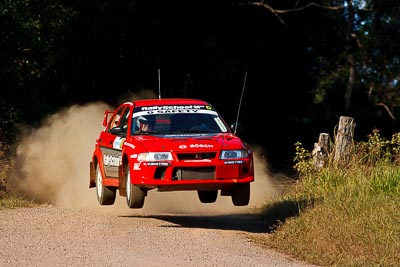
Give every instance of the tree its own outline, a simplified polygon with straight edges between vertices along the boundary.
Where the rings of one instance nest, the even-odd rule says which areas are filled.
[[[14,127],[24,121],[37,121],[51,109],[51,103],[45,98],[49,91],[49,86],[59,74],[59,66],[64,61],[67,54],[63,46],[71,31],[70,24],[76,16],[76,12],[65,5],[64,1],[42,0],[5,0],[0,3],[0,33],[1,37],[0,44],[0,64],[1,68],[0,79],[1,94],[0,103],[1,108],[0,117],[0,129],[3,134],[9,133],[12,135]],[[60,90],[62,86],[52,88],[52,90]]]
[[[286,1],[284,9],[281,2],[270,1],[268,5],[263,2],[251,2],[252,5],[260,6],[275,14],[280,21],[287,24],[289,20],[288,14],[298,13],[296,23],[302,27],[307,39],[306,44],[308,68],[309,85],[313,89],[309,91],[313,99],[314,106],[310,109],[316,115],[312,120],[328,121],[332,123],[341,115],[348,115],[357,117],[361,124],[366,123],[370,127],[386,127],[396,129],[400,114],[399,106],[400,102],[400,80],[399,54],[400,48],[400,2],[393,0],[388,1],[370,0],[324,0],[322,1]]]

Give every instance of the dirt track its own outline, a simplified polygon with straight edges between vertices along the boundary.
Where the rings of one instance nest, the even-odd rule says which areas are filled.
[[[43,205],[36,208],[23,208],[0,211],[0,242],[3,246],[0,250],[0,266],[162,266],[311,266],[294,261],[283,255],[256,245],[250,239],[250,235],[267,235],[265,225],[257,218],[251,215],[242,214],[208,215],[162,213],[149,213],[127,210],[113,213],[105,212],[100,209],[75,209],[61,208],[49,205]]]
[[[143,209],[132,210],[127,207],[125,198],[118,196],[115,204],[111,206],[100,206],[97,201],[94,188],[89,189],[89,163],[95,139],[102,127],[101,123],[106,105],[91,104],[86,106],[74,106],[50,117],[44,123],[42,127],[22,138],[17,151],[17,165],[12,168],[19,172],[8,177],[16,178],[8,181],[10,190],[41,203],[52,203],[34,208],[22,208],[10,210],[0,210],[0,266],[165,266],[309,266],[291,260],[283,255],[261,247],[250,241],[250,236],[267,235],[267,225],[258,218],[251,215],[250,209],[281,193],[280,179],[271,175],[265,160],[257,145],[255,163],[256,180],[251,186],[251,198],[249,207],[233,207],[229,197],[219,197],[216,202],[209,205],[200,203],[195,192],[149,192]],[[75,131],[84,125],[84,131]]]

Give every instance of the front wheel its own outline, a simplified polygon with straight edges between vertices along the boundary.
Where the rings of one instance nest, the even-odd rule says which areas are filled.
[[[235,184],[232,189],[232,192],[231,197],[232,201],[235,206],[245,206],[249,204],[250,196],[250,183],[244,183],[242,184]]]
[[[103,183],[103,179],[99,165],[97,163],[96,170],[96,193],[98,201],[100,205],[110,205],[114,204],[116,197],[116,188],[104,186]]]
[[[130,170],[128,166],[126,173],[126,196],[127,204],[129,208],[141,208],[143,207],[146,194],[146,191],[145,191],[141,188],[131,183],[130,174]]]

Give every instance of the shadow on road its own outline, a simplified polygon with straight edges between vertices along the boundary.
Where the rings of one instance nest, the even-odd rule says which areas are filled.
[[[270,228],[267,222],[260,217],[260,216],[248,214],[235,214],[213,215],[196,215],[164,214],[159,215],[145,215],[123,216],[126,217],[132,217],[151,218],[167,222],[169,222],[165,224],[161,224],[160,227],[173,227],[196,228],[212,229],[229,230],[235,230],[247,232],[252,233],[266,233],[270,232]]]

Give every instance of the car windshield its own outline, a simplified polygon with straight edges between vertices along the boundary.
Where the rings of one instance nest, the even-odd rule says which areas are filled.
[[[132,118],[133,134],[180,134],[203,133],[225,133],[230,131],[221,117],[213,110],[202,110],[202,112],[175,112],[169,113],[153,111],[154,112],[138,112],[134,113]]]

